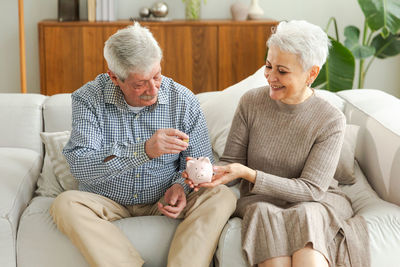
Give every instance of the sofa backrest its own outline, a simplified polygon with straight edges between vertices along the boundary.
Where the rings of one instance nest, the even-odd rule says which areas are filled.
[[[339,92],[338,95],[346,100],[345,111],[348,123],[360,125],[360,131],[357,139],[356,154],[356,158],[360,165],[370,184],[382,199],[400,205],[400,100],[380,90],[368,89],[355,90],[348,90]]]
[[[72,119],[71,98],[71,94],[58,94],[47,98],[43,105],[43,115],[45,123],[44,126],[46,132],[57,132],[62,131],[71,130],[72,124]]]
[[[0,95],[0,123],[1,127],[0,136],[0,147],[13,147],[30,149],[42,154],[43,147],[39,133],[43,130],[42,109],[42,105],[47,96],[36,94],[11,94],[5,93]]]

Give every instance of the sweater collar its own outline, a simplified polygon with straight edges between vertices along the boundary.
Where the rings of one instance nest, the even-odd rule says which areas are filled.
[[[281,112],[291,114],[295,114],[303,112],[307,110],[308,110],[308,108],[312,106],[315,100],[315,92],[313,88],[313,94],[305,100],[302,102],[298,104],[286,104],[279,100],[272,100],[270,97],[270,100],[274,102],[277,109]],[[269,88],[268,86],[268,98],[269,96]]]

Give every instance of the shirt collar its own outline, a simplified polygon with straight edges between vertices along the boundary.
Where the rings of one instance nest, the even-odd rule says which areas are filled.
[[[114,105],[121,109],[128,111],[130,111],[129,110],[125,101],[124,96],[119,86],[117,86],[109,79],[106,83],[104,90],[104,95],[105,103],[109,103]],[[163,75],[161,85],[158,94],[157,102],[147,108],[152,111],[156,108],[157,104],[166,104],[168,103],[168,99],[167,86],[164,84],[169,81],[167,81]]]

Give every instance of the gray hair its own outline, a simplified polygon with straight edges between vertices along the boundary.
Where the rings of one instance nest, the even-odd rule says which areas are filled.
[[[147,28],[143,27],[136,21],[133,26],[129,26],[123,29],[119,30],[114,34],[105,42],[104,51],[104,56],[110,70],[123,82],[128,76],[130,72],[139,73],[148,73],[154,64],[161,61],[162,57],[162,51],[152,34]]]
[[[316,65],[321,68],[325,62],[329,53],[330,41],[327,35],[320,27],[303,20],[293,20],[288,22],[282,21],[277,27],[275,33],[273,33],[267,42],[268,47],[277,46],[280,50],[294,54],[295,54],[299,57],[303,70],[307,70]]]

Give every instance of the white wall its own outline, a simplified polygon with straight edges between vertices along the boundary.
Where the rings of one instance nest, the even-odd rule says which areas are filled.
[[[272,18],[278,20],[304,19],[325,28],[330,16],[336,17],[341,35],[345,26],[352,24],[362,29],[364,18],[356,0],[279,0],[259,0],[260,6],[264,9],[266,18]],[[20,92],[19,67],[18,28],[18,15],[17,0],[0,0],[0,5],[2,12],[0,27],[0,79],[3,83],[0,87],[0,92]],[[24,0],[27,67],[27,85],[29,93],[40,93],[40,81],[38,47],[38,38],[37,23],[42,19],[57,19],[57,0]],[[365,87],[381,89],[400,98],[400,55],[384,60],[375,60],[367,75]],[[237,0],[208,0],[206,5],[203,5],[202,14],[202,19],[230,19],[230,5]],[[127,19],[132,16],[137,18],[139,9],[144,6],[149,6],[157,0],[117,0],[118,19]],[[169,17],[173,19],[184,19],[184,5],[181,0],[164,0],[169,6]],[[239,0],[249,5],[251,0]],[[334,32],[331,27],[330,33]]]

